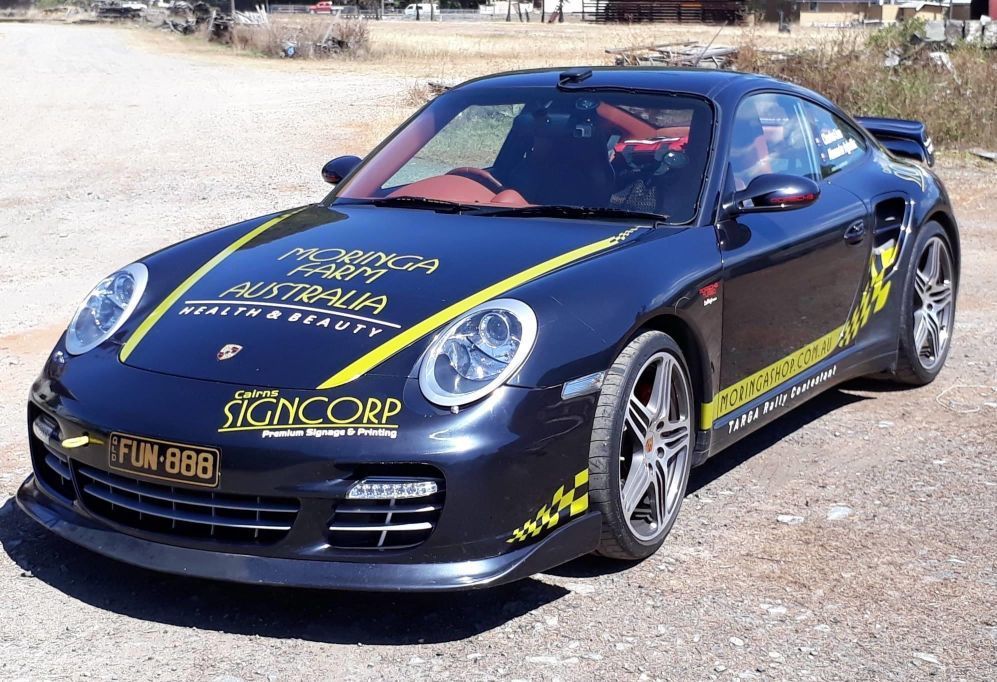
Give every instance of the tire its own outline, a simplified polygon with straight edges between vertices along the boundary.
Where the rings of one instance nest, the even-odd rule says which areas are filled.
[[[602,535],[596,553],[606,557],[633,561],[647,558],[660,547],[676,519],[687,488],[695,438],[694,397],[687,363],[680,348],[670,336],[655,330],[641,334],[628,344],[606,374],[597,406],[590,447],[590,499],[603,518]],[[666,384],[655,381],[666,373],[668,377],[667,404],[658,388]],[[638,441],[636,424],[650,424]],[[648,487],[635,504],[636,495],[646,478]],[[629,494],[631,513],[627,513],[624,494]],[[642,410],[634,406],[632,399],[644,406]]]
[[[944,366],[951,344],[951,335],[954,326],[958,285],[958,266],[948,236],[938,223],[928,221],[918,233],[910,263],[905,276],[899,330],[899,344],[897,368],[894,377],[897,382],[909,385],[920,386],[931,383]],[[920,321],[925,315],[938,321],[934,326],[937,330],[935,338],[941,338],[941,346],[932,353],[928,352],[928,346],[921,342],[918,333]],[[932,248],[941,248],[939,262],[942,271],[939,276],[939,281],[925,286],[919,274],[924,270]],[[947,279],[948,303],[944,309],[937,302],[943,300],[942,286]],[[921,291],[930,289],[927,300]],[[927,342],[934,335],[929,332]],[[926,311],[932,307],[931,315]]]

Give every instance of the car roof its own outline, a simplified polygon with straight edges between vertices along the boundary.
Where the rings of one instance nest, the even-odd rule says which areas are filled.
[[[714,100],[722,90],[725,96],[738,97],[745,92],[761,89],[777,89],[823,99],[815,93],[795,85],[767,76],[715,69],[662,67],[575,67],[549,68],[507,72],[481,77],[462,84],[458,88],[531,87],[556,87],[563,73],[591,71],[591,75],[571,85],[574,90],[613,88],[697,94]]]

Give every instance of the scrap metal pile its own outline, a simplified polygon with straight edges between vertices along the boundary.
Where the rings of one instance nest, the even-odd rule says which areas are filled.
[[[212,39],[226,42],[230,40],[232,27],[236,25],[255,26],[269,26],[269,17],[264,7],[257,6],[256,11],[250,12],[237,11],[233,14],[224,13],[203,0],[194,3],[178,0],[170,5],[163,23],[164,27],[183,34],[189,34],[203,29]]]
[[[100,19],[121,20],[137,19],[141,17],[147,8],[144,4],[137,2],[120,2],[117,0],[98,0],[91,4],[90,8],[96,18]]]
[[[182,34],[190,34],[203,28],[213,39],[225,41],[230,35],[232,20],[230,15],[222,14],[218,9],[203,1],[192,3],[181,0],[171,4],[163,23],[164,27]]]
[[[997,48],[997,23],[985,18],[981,21],[949,21],[926,22],[924,29],[914,36],[910,44],[886,51],[883,66],[891,68],[905,63],[922,62],[926,65],[945,69],[954,73],[951,62],[944,49],[966,42],[985,48]],[[724,69],[732,68],[739,52],[738,47],[691,41],[685,41],[605,49],[606,54],[612,55],[616,66],[658,66]],[[813,49],[804,47],[789,51],[751,46],[752,57],[774,62],[791,60]]]
[[[728,66],[738,49],[728,46],[705,45],[692,41],[668,43],[632,47],[607,49],[605,53],[614,55],[615,64],[619,66],[675,66],[716,68],[721,69]]]
[[[257,5],[256,10],[251,12],[236,11],[233,15],[223,13],[202,0],[192,5],[181,0],[172,4],[164,25],[175,31],[185,34],[202,31],[206,32],[211,39],[227,43],[232,41],[232,31],[235,26],[265,34],[264,42],[275,45],[280,56],[288,58],[309,55],[333,54],[350,48],[348,42],[336,35],[338,26],[342,23],[341,19],[332,19],[317,41],[311,25],[282,21],[272,22],[264,6]]]

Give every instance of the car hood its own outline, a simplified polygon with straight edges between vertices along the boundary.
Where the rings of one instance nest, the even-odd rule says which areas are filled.
[[[623,223],[442,214],[430,211],[354,205],[342,207],[313,206],[285,217],[233,229],[229,246],[219,253],[217,235],[205,248],[196,249],[197,239],[178,250],[177,257],[189,260],[194,252],[199,262],[183,262],[180,271],[192,273],[177,289],[161,291],[144,319],[126,341],[120,356],[127,365],[178,376],[274,388],[323,388],[350,381],[358,373],[378,373],[381,362],[453,319],[447,312],[474,305],[469,297],[486,300],[508,294],[519,285],[630,242],[642,232]],[[170,249],[159,256],[170,262]]]

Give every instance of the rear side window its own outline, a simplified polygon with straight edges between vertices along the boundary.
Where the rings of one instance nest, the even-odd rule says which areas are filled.
[[[861,134],[837,116],[819,106],[805,101],[804,108],[818,153],[821,177],[826,178],[859,161],[867,154],[867,145]]]

